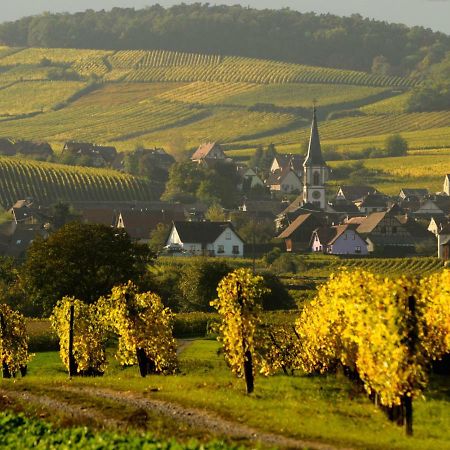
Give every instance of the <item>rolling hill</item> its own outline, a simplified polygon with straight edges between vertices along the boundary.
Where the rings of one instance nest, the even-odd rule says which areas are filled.
[[[438,160],[446,163],[450,145],[450,111],[411,113],[405,112],[405,105],[415,81],[409,78],[383,76],[355,71],[310,66],[251,58],[149,50],[102,50],[23,48],[0,47],[0,137],[49,141],[57,152],[67,140],[89,141],[99,144],[111,144],[124,151],[143,145],[148,147],[161,146],[170,151],[189,152],[205,140],[220,140],[231,156],[247,159],[257,146],[274,143],[279,151],[300,153],[309,134],[310,110],[314,101],[319,104],[320,127],[323,145],[344,154],[348,151],[357,152],[369,147],[382,147],[387,136],[393,133],[401,133],[408,140],[411,151],[429,152],[430,167]],[[436,173],[433,186],[441,183],[441,173]]]

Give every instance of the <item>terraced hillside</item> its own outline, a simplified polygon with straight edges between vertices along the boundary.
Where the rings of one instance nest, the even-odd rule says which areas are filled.
[[[424,113],[406,113],[405,108],[414,80],[352,71],[316,67],[239,57],[160,51],[107,51],[97,50],[16,48],[0,47],[0,137],[6,137],[49,141],[57,152],[66,140],[81,140],[117,146],[119,150],[133,149],[138,145],[161,146],[169,150],[190,151],[204,140],[220,140],[232,156],[249,157],[257,146],[274,143],[280,151],[299,153],[309,132],[311,106],[315,101],[319,104],[320,128],[323,144],[343,153],[375,146],[382,147],[387,136],[393,133],[402,133],[413,150],[450,149],[450,112]],[[432,183],[440,183],[440,172]]]
[[[39,204],[47,205],[60,201],[147,201],[155,199],[158,195],[154,186],[143,180],[131,176],[102,169],[95,169],[65,166],[55,164],[31,161],[22,161],[12,158],[0,157],[0,205],[5,208],[9,207],[19,199],[31,197]]]

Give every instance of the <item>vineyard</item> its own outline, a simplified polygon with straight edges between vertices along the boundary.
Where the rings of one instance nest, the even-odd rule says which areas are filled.
[[[94,169],[74,167],[41,162],[27,161],[10,158],[0,157],[0,204],[4,207],[9,207],[19,199],[31,197],[41,204],[46,205],[61,201],[147,201],[155,198],[154,188],[149,182],[127,175],[102,169]]]
[[[171,149],[175,140],[189,153],[205,140],[222,141],[232,156],[248,158],[257,146],[272,143],[282,152],[299,153],[309,134],[310,108],[313,102],[318,101],[321,138],[324,146],[331,146],[339,152],[357,152],[369,147],[383,147],[386,136],[399,132],[408,140],[410,149],[445,148],[450,144],[450,112],[405,113],[414,80],[359,72],[240,57],[175,52],[167,50],[123,50],[117,51],[31,48],[24,49],[0,47],[0,137],[49,141],[57,150],[67,139],[115,145],[120,150],[129,150],[141,145]]]

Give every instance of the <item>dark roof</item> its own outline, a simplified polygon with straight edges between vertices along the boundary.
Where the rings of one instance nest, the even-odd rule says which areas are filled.
[[[268,212],[272,214],[276,215],[282,212],[285,208],[285,204],[278,200],[245,200],[240,208],[241,209],[245,208],[245,212],[251,213],[254,212]]]
[[[288,166],[280,170],[276,170],[276,171],[271,173],[267,181],[266,180],[266,184],[272,186],[281,184],[285,177],[286,177],[291,173],[298,179],[300,180],[297,174]]]
[[[314,227],[321,223],[321,220],[311,213],[307,213],[305,214],[301,214],[291,223],[289,225],[277,238],[284,239],[289,238],[295,232],[300,228],[306,224],[312,222]]]
[[[209,153],[215,148],[219,148],[222,152],[223,153],[221,146],[215,142],[210,142],[200,145],[198,148],[194,153],[191,158],[193,160],[200,160],[208,157]]]
[[[111,208],[89,208],[81,211],[81,219],[84,223],[101,224],[108,226],[114,226],[116,218],[116,211]]]
[[[308,151],[306,158],[303,164],[304,166],[308,166],[315,165],[322,166],[326,165],[322,155],[319,133],[318,129],[316,112],[316,108],[314,108],[313,113],[313,119],[311,128],[311,132],[309,144]]]
[[[349,201],[354,201],[362,198],[370,194],[373,194],[378,192],[376,188],[366,185],[343,185],[339,187],[338,192],[342,191],[344,198]]]
[[[330,205],[334,210],[335,211],[340,213],[359,214],[359,210],[355,204],[350,201],[349,201],[345,200],[341,200],[335,201]]]
[[[293,170],[297,172],[302,172],[303,155],[298,154],[276,154],[273,158],[277,161],[280,168],[289,168],[289,167]]]
[[[404,188],[400,190],[399,197],[405,198],[412,197],[424,197],[428,195],[429,194],[428,189],[412,188]]]
[[[362,201],[359,205],[360,209],[362,207],[387,207],[387,199],[384,195],[376,194],[370,194],[366,196],[365,196]]]
[[[357,229],[358,233],[365,234],[371,233],[377,226],[385,217],[389,213],[386,211],[382,212],[376,212],[372,213],[363,220],[360,224]],[[354,223],[356,222],[350,219],[349,223]]]
[[[174,221],[173,226],[175,227],[182,242],[187,243],[212,243],[228,228],[232,230],[237,235],[232,224],[229,222],[198,222]]]
[[[157,211],[141,210],[124,210],[120,212],[125,229],[132,239],[149,239],[151,231],[155,229],[159,223],[166,224],[166,225],[170,224],[175,220],[184,220],[184,212],[180,211],[171,211],[161,210]],[[118,221],[119,214],[117,218]]]

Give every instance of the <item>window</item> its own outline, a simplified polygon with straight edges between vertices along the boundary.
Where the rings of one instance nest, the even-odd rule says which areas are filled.
[[[239,246],[237,245],[233,245],[232,252],[232,254],[236,255],[240,254],[239,250]]]
[[[224,245],[218,245],[218,248],[217,253],[224,253]]]
[[[320,185],[320,176],[319,172],[314,172],[313,177],[313,185],[316,186]]]
[[[392,228],[392,233],[395,234],[397,233],[397,228],[398,227],[394,226]]]
[[[355,252],[356,254],[360,254],[361,252],[361,246],[356,246],[355,248]]]
[[[229,230],[226,230],[225,235],[225,239],[227,240],[231,240],[231,230],[227,229]]]

